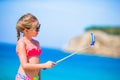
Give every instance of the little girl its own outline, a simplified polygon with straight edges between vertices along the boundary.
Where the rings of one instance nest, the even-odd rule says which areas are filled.
[[[40,64],[40,62],[39,57],[42,52],[42,50],[41,49],[38,41],[33,39],[34,36],[35,38],[38,34],[40,27],[40,25],[36,17],[29,13],[24,15],[18,20],[16,27],[17,32],[17,36],[18,40],[16,47],[16,51],[18,55],[20,62],[20,64],[17,75],[16,76],[16,80],[40,80],[40,69],[45,68],[51,68],[53,67],[55,63],[51,61],[45,62],[47,63]],[[20,33],[23,33],[23,37],[20,38]]]

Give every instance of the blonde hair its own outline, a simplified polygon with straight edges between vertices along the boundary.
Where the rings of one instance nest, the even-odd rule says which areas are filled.
[[[30,29],[31,28],[33,23],[36,21],[38,21],[36,17],[33,15],[29,13],[26,14],[21,17],[20,18],[17,23],[16,27],[17,35],[17,40],[21,39],[20,38],[20,33],[23,33],[23,30],[26,29]]]

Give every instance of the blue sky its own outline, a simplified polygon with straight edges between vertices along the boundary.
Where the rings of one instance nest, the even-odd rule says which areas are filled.
[[[1,0],[0,3],[0,42],[15,43],[16,43],[17,38],[16,37],[16,30],[15,28],[17,20],[24,14],[27,13],[31,13],[36,16],[41,24],[41,29],[39,34],[37,38],[36,39],[40,41],[41,46],[47,47],[60,48],[67,44],[71,38],[84,34],[84,30],[87,26],[96,25],[108,25],[115,26],[120,25],[120,1],[118,0],[58,0],[14,0]]]

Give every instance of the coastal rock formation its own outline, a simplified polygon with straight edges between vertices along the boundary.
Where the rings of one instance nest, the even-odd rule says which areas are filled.
[[[81,36],[78,36],[70,40],[67,47],[65,47],[65,50],[68,51],[78,51],[80,53],[85,53],[98,55],[105,56],[116,57],[120,57],[120,36],[115,35],[111,35],[104,32],[97,30],[99,31],[91,31],[85,32],[85,34]],[[96,40],[95,46],[89,48],[82,51],[80,51],[81,49],[86,47],[86,46],[90,45],[91,41],[91,36],[90,34],[91,32],[95,34]]]

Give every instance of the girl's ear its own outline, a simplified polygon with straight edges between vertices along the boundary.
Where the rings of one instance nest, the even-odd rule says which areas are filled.
[[[28,29],[24,29],[23,31],[24,33],[28,32]]]

